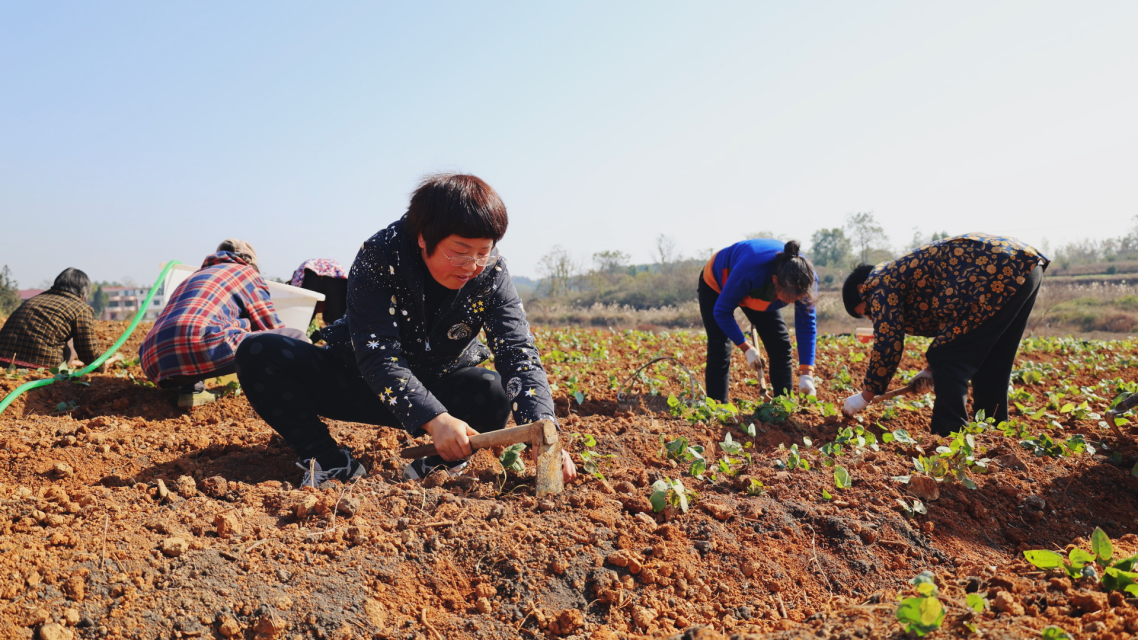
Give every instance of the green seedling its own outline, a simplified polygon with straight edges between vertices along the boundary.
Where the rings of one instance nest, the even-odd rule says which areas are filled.
[[[523,443],[518,443],[506,447],[499,458],[499,461],[504,473],[512,470],[517,473],[525,473],[526,467],[522,453],[527,446]]]
[[[1053,625],[1050,625],[1041,631],[1041,640],[1073,640],[1073,637],[1067,632],[1061,628]]]
[[[751,478],[745,491],[747,495],[754,496],[763,494],[766,490],[765,484],[756,478]]]
[[[570,435],[574,442],[580,436],[584,448],[580,453],[583,468],[585,472],[600,480],[604,480],[605,476],[603,470],[608,467],[616,456],[613,454],[601,454],[593,450],[597,443],[595,437],[589,434],[574,433]],[[572,448],[572,440],[569,447]]]
[[[823,488],[822,491],[822,499],[825,501],[830,501],[834,498],[833,497],[827,490]]]
[[[914,517],[917,515],[927,515],[927,507],[919,500],[914,499],[911,505],[901,498],[895,498],[896,502],[900,505],[903,513],[908,517]]]
[[[1131,597],[1138,597],[1138,573],[1134,572],[1135,563],[1138,562],[1138,554],[1115,561],[1113,545],[1105,532],[1097,526],[1091,537],[1092,551],[1075,548],[1071,549],[1067,557],[1049,550],[1027,550],[1023,552],[1026,559],[1037,567],[1044,570],[1061,569],[1073,580],[1083,578],[1100,579],[1094,565],[1104,569],[1100,584],[1109,591],[1120,591]]]
[[[65,402],[61,402],[56,405],[56,413],[63,413],[75,410],[79,407],[78,403],[74,400],[70,400]]]
[[[844,490],[850,488],[852,481],[850,474],[843,466],[836,466],[834,470],[834,480],[836,488]]]
[[[966,600],[966,605],[976,613],[978,614],[982,613],[988,608],[989,604],[988,600],[982,595],[978,593],[968,593]]]
[[[776,460],[774,465],[778,468],[792,471],[798,469],[806,471],[810,470],[810,464],[808,460],[800,454],[797,444],[792,444],[789,450],[786,460]]]
[[[648,498],[655,512],[663,511],[668,506],[678,507],[683,513],[687,513],[693,503],[698,502],[698,494],[684,486],[680,479],[674,480],[666,477],[652,484],[653,493]]]
[[[1096,452],[1094,447],[1087,442],[1082,434],[1077,434],[1069,437],[1065,440],[1056,440],[1046,433],[1042,433],[1035,437],[1029,437],[1020,441],[1020,445],[1036,457],[1048,456],[1054,458],[1071,457],[1085,453],[1092,455]]]
[[[918,595],[902,600],[896,614],[897,619],[908,633],[914,633],[920,638],[940,627],[947,613],[937,597],[938,592],[932,572],[924,571],[911,581]]]
[[[896,442],[901,444],[914,445],[918,444],[916,440],[912,438],[906,430],[902,429],[899,429],[894,431],[883,433],[881,438],[884,443]]]

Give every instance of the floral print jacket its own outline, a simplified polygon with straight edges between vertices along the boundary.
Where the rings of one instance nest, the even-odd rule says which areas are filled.
[[[941,346],[966,333],[992,317],[1018,289],[1036,265],[1048,266],[1049,260],[1032,247],[1014,239],[973,233],[930,243],[903,257],[876,266],[860,289],[874,326],[875,341],[864,383],[863,389],[879,395],[885,392],[902,358],[906,334],[936,338],[930,348]]]
[[[331,349],[352,355],[364,379],[413,435],[421,435],[423,425],[448,409],[423,386],[460,368],[477,366],[493,354],[495,368],[502,378],[517,424],[527,424],[543,418],[554,419],[554,407],[547,379],[519,297],[506,268],[506,262],[502,257],[459,290],[450,306],[429,327],[424,307],[424,278],[431,277],[418,253],[420,247],[409,241],[402,218],[364,242],[348,274],[347,316],[321,332]],[[478,340],[479,333],[485,329],[488,345]]]

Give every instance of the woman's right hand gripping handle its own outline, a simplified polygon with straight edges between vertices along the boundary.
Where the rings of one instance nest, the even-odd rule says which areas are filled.
[[[431,436],[434,444],[440,456],[447,461],[456,461],[465,459],[471,456],[472,452],[468,437],[479,434],[465,422],[452,416],[448,413],[441,413],[423,426]]]

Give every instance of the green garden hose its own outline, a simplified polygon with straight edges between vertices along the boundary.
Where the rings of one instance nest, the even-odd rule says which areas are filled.
[[[172,261],[166,264],[154,286],[150,290],[128,328],[104,354],[78,371],[73,373],[35,381],[27,383],[18,387],[4,398],[0,403],[0,415],[17,398],[25,392],[32,389],[50,385],[61,379],[70,380],[78,379],[89,373],[102,364],[126,342],[144,316],[159,286],[173,267],[181,263],[177,261]]]

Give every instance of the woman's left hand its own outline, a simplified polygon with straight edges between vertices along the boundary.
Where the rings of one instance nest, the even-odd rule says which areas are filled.
[[[562,460],[563,482],[570,483],[576,479],[578,475],[576,466],[571,457],[568,451],[562,450]],[[536,449],[530,447],[530,457],[536,468],[538,456]]]
[[[569,452],[562,450],[563,476],[563,481],[566,483],[570,483],[577,478],[577,470],[575,464],[572,460]]]

